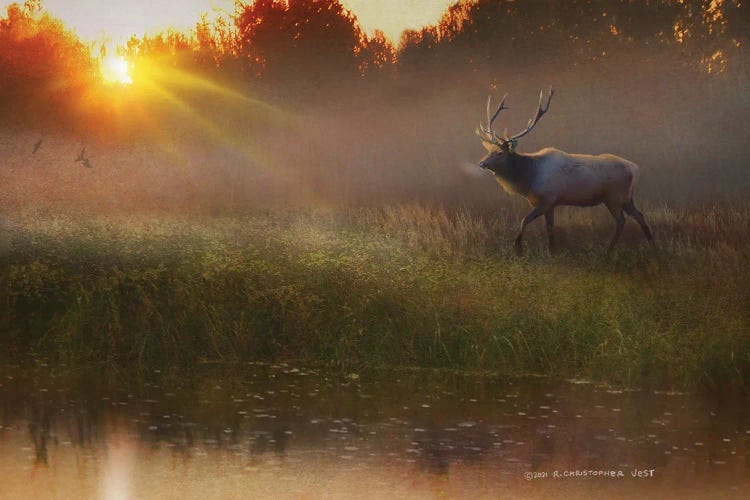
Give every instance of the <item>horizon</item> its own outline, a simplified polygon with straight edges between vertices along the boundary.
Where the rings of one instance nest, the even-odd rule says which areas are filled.
[[[142,0],[101,2],[96,0],[42,0],[41,5],[43,9],[60,20],[86,42],[106,42],[118,45],[133,36],[140,37],[174,29],[181,31],[192,31],[204,13],[211,19],[233,14],[234,0],[187,0],[181,3],[178,11],[170,0]],[[341,0],[342,5],[355,15],[364,33],[371,35],[377,30],[382,31],[396,46],[404,30],[417,29],[438,22],[443,13],[456,0],[381,0],[376,4],[367,0]],[[0,0],[3,11],[11,4],[24,2]]]

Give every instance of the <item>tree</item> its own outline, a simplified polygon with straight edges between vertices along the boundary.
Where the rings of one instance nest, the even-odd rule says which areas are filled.
[[[369,76],[376,74],[380,74],[392,68],[396,61],[396,52],[395,48],[382,31],[376,30],[372,37],[366,37],[361,44],[360,64],[359,69],[361,74]]]
[[[631,51],[635,47],[644,48],[643,54],[655,53],[654,48],[681,45],[682,52],[694,62],[717,66],[733,58],[739,63],[750,32],[750,2],[735,0],[616,0],[605,2],[598,0],[570,0],[565,2],[554,0],[523,1],[503,0],[461,0],[448,9],[437,25],[426,27],[419,31],[405,33],[398,51],[399,66],[404,70],[425,67],[435,63],[444,64],[491,62],[509,58],[516,60],[534,59],[541,55],[567,64],[597,59],[610,52],[622,49]]]
[[[0,19],[0,98],[5,106],[28,110],[32,107],[42,110],[44,115],[58,114],[71,105],[76,96],[80,96],[96,79],[96,65],[87,48],[75,35],[66,30],[60,21],[42,10],[38,0],[29,0],[22,5],[12,4],[6,8],[6,16]]]
[[[364,37],[355,17],[336,0],[258,0],[250,4],[240,4],[235,20],[239,36],[239,57],[246,62],[248,76],[282,84],[298,91],[308,91],[333,86],[359,75],[362,58],[370,52],[364,50]]]

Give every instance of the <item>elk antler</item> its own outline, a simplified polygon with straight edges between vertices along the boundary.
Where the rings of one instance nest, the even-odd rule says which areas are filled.
[[[491,105],[492,95],[488,96],[486,111],[487,121],[487,129],[480,122],[480,125],[478,133],[481,137],[494,144],[500,145],[503,141],[492,129],[492,124],[503,109],[510,109],[503,105],[508,95],[506,92],[495,112],[491,116]]]
[[[550,85],[549,93],[546,105],[542,108],[542,103],[544,95],[543,90],[540,93],[538,108],[536,113],[534,117],[530,119],[525,130],[511,137],[506,136],[505,141],[515,141],[529,133],[534,127],[541,117],[548,111],[552,97],[554,94],[554,89]]]

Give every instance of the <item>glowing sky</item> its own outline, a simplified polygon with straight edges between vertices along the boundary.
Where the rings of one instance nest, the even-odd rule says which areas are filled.
[[[202,13],[207,13],[211,16],[221,12],[233,12],[235,0],[113,0],[42,0],[43,6],[51,13],[65,22],[67,26],[74,29],[85,40],[101,40],[105,38],[113,42],[125,41],[131,34],[141,35],[171,27],[184,30],[193,28]],[[371,33],[376,29],[381,29],[394,41],[398,42],[402,29],[417,28],[436,22],[442,13],[454,0],[341,0],[343,4],[357,16],[361,25],[366,32]],[[2,8],[13,2],[0,0]]]

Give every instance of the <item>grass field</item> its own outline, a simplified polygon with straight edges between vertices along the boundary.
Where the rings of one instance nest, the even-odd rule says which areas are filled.
[[[746,389],[750,381],[750,206],[716,206],[677,210],[661,206],[642,206],[654,230],[659,250],[653,251],[643,241],[636,224],[630,220],[617,251],[608,257],[604,250],[613,225],[603,210],[565,210],[558,214],[562,251],[548,255],[542,223],[529,226],[526,255],[517,258],[511,250],[519,216],[510,210],[480,216],[466,211],[405,205],[379,209],[340,209],[313,213],[277,211],[232,217],[148,216],[85,217],[27,212],[4,218],[0,232],[0,344],[11,355],[34,353],[69,363],[102,363],[128,369],[150,369],[166,366],[188,367],[202,360],[288,360],[335,365],[347,370],[378,366],[413,366],[593,379],[634,387],[683,388],[713,387]]]

